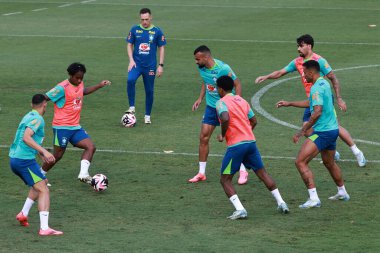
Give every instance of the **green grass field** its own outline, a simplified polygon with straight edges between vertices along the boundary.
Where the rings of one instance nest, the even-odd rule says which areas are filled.
[[[379,227],[380,138],[378,132],[380,121],[378,110],[378,81],[380,77],[380,31],[379,25],[380,3],[374,0],[288,1],[240,0],[178,1],[172,0],[152,1],[99,0],[83,3],[78,0],[0,0],[0,172],[3,186],[0,195],[0,252],[298,252],[380,252]],[[276,212],[276,204],[271,195],[251,172],[248,185],[235,187],[249,214],[248,220],[232,221],[225,219],[234,210],[219,184],[219,169],[226,144],[217,143],[215,133],[210,143],[211,155],[208,160],[207,181],[197,184],[186,183],[198,170],[198,137],[204,104],[195,113],[190,110],[199,93],[201,82],[193,57],[193,49],[202,44],[209,45],[215,58],[227,62],[242,81],[244,97],[249,101],[253,95],[270,82],[259,85],[253,84],[256,77],[284,67],[297,55],[295,38],[308,32],[316,39],[315,51],[325,57],[336,71],[348,109],[346,113],[338,112],[341,124],[347,128],[369,161],[366,168],[358,168],[352,153],[342,141],[337,142],[343,160],[339,162],[351,197],[349,202],[331,202],[326,199],[337,190],[325,168],[317,160],[311,163],[322,204],[321,209],[301,210],[297,207],[307,199],[307,191],[294,165],[294,159],[300,147],[290,142],[295,130],[278,124],[257,113],[258,125],[254,132],[268,172],[272,175],[291,211],[286,217]],[[36,206],[30,211],[30,227],[20,227],[15,219],[26,197],[27,188],[8,168],[8,150],[21,117],[30,110],[30,99],[33,94],[47,91],[66,77],[66,67],[75,60],[86,64],[85,85],[92,85],[104,79],[112,80],[112,85],[86,97],[80,124],[89,132],[98,149],[89,172],[106,174],[110,181],[109,190],[100,194],[75,179],[79,171],[80,151],[70,149],[49,174],[51,199],[50,226],[64,231],[64,236],[44,238],[38,237],[39,219]],[[122,128],[119,121],[128,104],[125,86],[128,62],[124,38],[132,25],[139,22],[138,10],[146,6],[153,11],[154,23],[162,28],[168,40],[164,76],[156,80],[152,125],[143,125],[145,96],[142,81],[137,84],[137,127],[130,129]],[[286,81],[267,91],[260,100],[261,106],[275,118],[296,125],[300,124],[302,110],[289,108],[275,109],[274,104],[281,99],[305,99],[299,78]],[[46,115],[46,147],[52,147],[52,132],[50,126],[54,109],[50,102]],[[174,150],[173,154],[165,154],[163,150]],[[376,28],[369,28],[368,24],[377,24]],[[297,76],[293,73],[282,79]]]

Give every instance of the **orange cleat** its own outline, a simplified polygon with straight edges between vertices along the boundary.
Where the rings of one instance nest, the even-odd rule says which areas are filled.
[[[24,215],[22,211],[18,214],[17,214],[16,218],[19,222],[21,226],[29,226],[28,219],[28,217]]]
[[[61,231],[55,230],[51,228],[49,228],[45,230],[40,229],[39,231],[39,235],[42,236],[58,235],[62,235],[64,233]]]
[[[197,175],[192,178],[188,180],[188,182],[193,183],[199,182],[200,181],[204,181],[206,180],[206,176],[204,174],[200,173],[197,174]]]

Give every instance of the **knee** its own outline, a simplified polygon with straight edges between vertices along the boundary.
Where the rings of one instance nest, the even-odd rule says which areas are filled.
[[[207,145],[209,142],[210,137],[206,135],[201,134],[199,138],[200,139],[200,143],[204,145]]]
[[[87,150],[93,154],[95,153],[97,148],[96,147],[93,143],[89,145],[87,149]]]

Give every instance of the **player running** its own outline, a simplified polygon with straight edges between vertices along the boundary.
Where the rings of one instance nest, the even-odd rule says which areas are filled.
[[[217,137],[218,141],[223,142],[224,138],[227,143],[227,149],[222,163],[221,172],[221,177],[220,181],[227,196],[236,209],[228,218],[233,220],[247,217],[247,212],[241,203],[232,184],[232,179],[234,175],[239,169],[240,165],[243,163],[245,167],[253,170],[261,181],[265,184],[268,190],[270,190],[277,202],[278,210],[283,213],[289,213],[289,209],[287,205],[283,200],[275,182],[266,171],[263,164],[260,153],[256,145],[256,140],[252,131],[255,127],[257,123],[256,118],[248,102],[238,95],[234,95],[232,91],[234,83],[231,77],[227,76],[221,76],[216,80],[218,92],[221,98],[216,104],[217,113],[221,123],[221,133]]]
[[[311,35],[306,34],[297,38],[298,52],[300,56],[291,61],[285,68],[275,71],[270,74],[263,76],[256,77],[255,83],[260,83],[268,79],[277,79],[291,72],[298,71],[301,77],[301,81],[304,87],[307,97],[309,97],[312,84],[305,79],[302,64],[309,60],[315,60],[320,64],[321,76],[326,77],[330,80],[333,86],[337,100],[336,99],[338,105],[341,110],[346,111],[347,107],[340,93],[340,84],[331,67],[325,59],[319,55],[313,52],[314,41]],[[358,149],[352,138],[347,130],[341,126],[339,126],[339,136],[351,149],[357,160],[359,166],[363,168],[366,164],[366,160],[362,151]],[[305,108],[303,119],[303,126],[310,118],[311,114],[309,108]],[[339,153],[336,152],[335,160],[339,160]],[[312,133],[312,129],[305,134],[308,136]]]
[[[89,167],[96,149],[96,148],[90,137],[80,124],[80,119],[83,100],[83,96],[88,95],[103,87],[111,84],[111,82],[107,80],[102,80],[99,84],[85,88],[83,81],[86,70],[85,66],[80,63],[72,63],[67,69],[69,76],[69,78],[61,82],[48,92],[46,94],[48,100],[52,100],[54,103],[54,116],[52,124],[53,128],[54,140],[53,139],[55,163],[43,163],[42,172],[45,173],[51,169],[63,156],[66,150],[68,143],[70,143],[74,146],[84,150],[81,157],[80,173],[77,178],[81,181],[90,184],[92,178],[89,174]]]
[[[49,190],[47,186],[47,179],[41,172],[40,167],[35,159],[37,152],[45,163],[54,163],[55,159],[54,156],[41,146],[45,135],[44,129],[45,123],[43,117],[46,110],[47,100],[43,94],[35,94],[32,99],[32,110],[24,116],[19,125],[13,142],[10,148],[9,156],[10,158],[10,166],[13,172],[23,180],[30,188],[27,198],[22,209],[16,217],[22,226],[29,226],[28,219],[29,212],[35,201],[38,201],[38,207],[40,219],[40,226],[39,235],[43,236],[56,235],[62,235],[63,232],[49,228],[48,223],[49,218],[50,198]]]
[[[338,190],[337,194],[328,198],[331,200],[342,200],[347,201],[351,198],[346,191],[343,178],[339,167],[335,162],[334,157],[336,146],[336,140],[339,134],[339,127],[333,102],[333,98],[330,84],[320,74],[320,64],[313,59],[303,63],[303,71],[305,80],[312,84],[310,95],[308,100],[291,102],[285,101],[279,101],[276,107],[291,106],[305,108],[309,107],[311,112],[311,118],[304,124],[302,128],[293,138],[294,143],[298,142],[300,137],[305,135],[311,128],[314,132],[305,140],[297,156],[295,164],[309,192],[309,199],[303,204],[298,207],[305,209],[316,207],[320,207],[321,203],[317,193],[312,172],[309,167],[308,163],[320,153],[324,164],[337,186]]]
[[[220,97],[217,91],[216,81],[218,77],[225,75],[231,76],[234,81],[234,87],[233,92],[241,96],[241,85],[239,80],[228,64],[212,57],[210,49],[207,46],[203,45],[195,49],[194,56],[201,77],[203,81],[199,98],[193,103],[192,111],[197,110],[203,99],[206,95],[206,107],[201,126],[199,150],[199,173],[187,181],[193,183],[206,180],[206,176],[205,172],[209,150],[209,140],[216,126],[220,125],[216,111],[216,103],[220,98]],[[243,165],[241,165],[240,172],[240,176],[238,182],[239,184],[243,184],[247,183],[248,177],[248,173]]]

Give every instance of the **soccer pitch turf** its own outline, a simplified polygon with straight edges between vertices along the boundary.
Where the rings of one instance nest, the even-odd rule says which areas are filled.
[[[379,25],[380,3],[376,1],[337,0],[333,1],[273,1],[240,0],[178,1],[174,0],[150,1],[99,0],[91,1],[27,0],[0,0],[0,71],[2,80],[0,86],[0,164],[3,186],[0,195],[0,252],[282,252],[379,252],[379,211],[380,147],[378,105],[378,81],[380,77],[380,36]],[[30,109],[30,99],[33,94],[45,92],[67,77],[66,67],[75,60],[86,64],[85,86],[93,85],[104,79],[112,80],[112,85],[85,97],[81,124],[89,133],[98,149],[91,166],[90,173],[103,173],[109,177],[109,190],[99,194],[76,180],[81,152],[71,148],[48,175],[51,195],[50,226],[65,232],[64,236],[44,238],[38,237],[39,216],[35,205],[30,212],[30,227],[20,227],[15,219],[26,197],[27,187],[10,171],[8,163],[8,149],[20,120]],[[217,128],[210,142],[210,155],[207,167],[207,182],[188,184],[187,180],[198,172],[198,138],[205,101],[197,112],[192,112],[191,107],[199,95],[201,81],[193,57],[193,49],[203,44],[210,46],[214,57],[229,64],[242,82],[244,98],[249,101],[255,95],[261,94],[259,105],[268,113],[264,115],[253,108],[259,121],[254,133],[267,170],[275,180],[291,212],[288,216],[276,212],[276,203],[263,184],[250,172],[249,183],[244,186],[235,185],[238,194],[249,214],[247,220],[233,221],[225,219],[234,211],[219,182],[219,169],[226,145],[216,142]],[[346,113],[337,111],[341,125],[348,129],[369,162],[365,168],[359,168],[349,148],[339,139],[337,148],[341,155],[340,165],[351,200],[347,202],[331,202],[326,199],[337,191],[326,169],[317,160],[310,163],[323,207],[311,210],[301,210],[297,207],[307,199],[307,191],[294,165],[294,159],[300,147],[290,141],[295,131],[288,124],[299,126],[302,110],[294,108],[275,109],[274,105],[279,99],[304,100],[304,91],[296,73],[283,77],[278,85],[266,90],[274,82],[268,81],[259,85],[253,84],[256,77],[282,68],[298,55],[295,38],[309,32],[315,39],[314,51],[325,57],[336,71],[348,109]],[[131,26],[139,22],[138,12],[144,6],[153,11],[153,23],[162,28],[167,38],[164,75],[156,80],[152,125],[143,125],[145,94],[140,77],[136,93],[137,127],[129,129],[121,127],[119,121],[128,104],[125,85],[128,65],[125,38]],[[54,107],[50,102],[45,117],[45,147],[52,147],[52,132],[50,126]],[[175,151],[167,155],[164,150]]]

